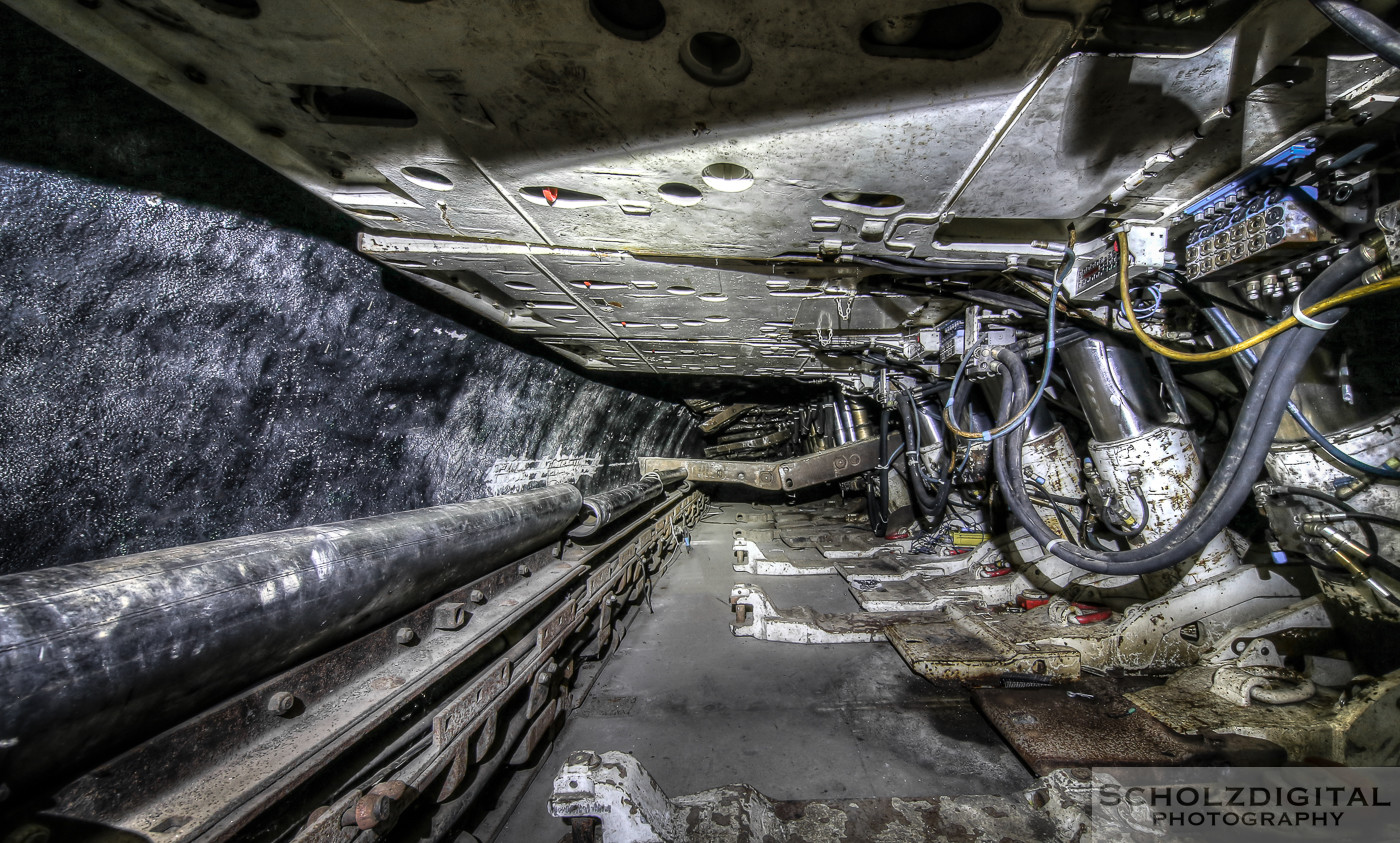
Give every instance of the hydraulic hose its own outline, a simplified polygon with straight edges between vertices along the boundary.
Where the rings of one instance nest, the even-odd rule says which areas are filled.
[[[1044,356],[1042,374],[1034,393],[1011,418],[1003,420],[992,429],[978,433],[960,430],[949,412],[953,407],[955,393],[951,393],[944,409],[944,420],[947,430],[962,438],[990,441],[1000,438],[1030,418],[1045,390],[1053,368],[1056,344],[1056,309],[1062,284],[1075,264],[1073,248],[1077,238],[1072,227],[1063,261],[1054,276],[1050,292],[1043,352]],[[953,378],[956,385],[968,362],[976,351],[970,347],[965,350],[962,361]]]
[[[993,271],[1003,267],[987,267],[968,264],[930,264],[922,266],[888,263],[883,260],[856,256],[852,261],[856,264],[880,269],[887,272],[917,277],[940,278],[971,273]]]
[[[1400,67],[1400,33],[1376,16],[1348,0],[1312,0],[1313,5],[1336,26],[1369,50],[1393,66]]]
[[[1023,488],[1010,482],[1022,474],[1020,449],[1025,433],[1019,430],[997,443],[995,454],[998,476],[1011,509],[1036,540],[1059,558],[1095,573],[1142,574],[1169,568],[1200,552],[1222,530],[1251,494],[1252,482],[1261,468],[1293,384],[1315,343],[1296,343],[1288,348],[1292,355],[1266,355],[1266,361],[1271,357],[1284,357],[1278,367],[1279,375],[1256,412],[1257,423],[1252,426],[1242,423],[1221,461],[1221,466],[1185,518],[1163,536],[1143,546],[1129,550],[1104,553],[1073,546],[1047,529],[1037,516]],[[1314,329],[1297,329],[1320,335]]]
[[[952,485],[948,460],[943,460],[940,465],[937,489],[931,493],[918,471],[916,463],[919,457],[917,443],[915,449],[907,452],[905,467],[906,478],[916,506],[922,517],[929,525],[936,526],[942,521],[946,511]],[[905,433],[904,442],[917,441],[916,437],[918,421],[911,397],[902,394],[897,397],[897,406]]]
[[[1184,519],[1160,538],[1135,549],[1105,553],[1078,547],[1055,535],[1039,519],[1019,479],[1022,474],[1020,449],[1025,437],[1023,425],[993,445],[997,474],[1010,508],[1035,539],[1058,558],[1095,573],[1141,574],[1170,568],[1199,552],[1223,530],[1251,493],[1253,480],[1259,473],[1300,372],[1325,332],[1308,326],[1288,329],[1276,342],[1270,344],[1250,386],[1234,433],[1216,472]],[[1316,278],[1305,293],[1325,296],[1359,276],[1375,257],[1374,250],[1356,249],[1344,256]],[[1025,366],[1005,349],[995,358],[1010,379],[1025,378]],[[1337,310],[1333,321],[1343,318],[1345,310]]]
[[[1310,438],[1331,457],[1354,471],[1392,479],[1400,479],[1400,472],[1384,466],[1375,466],[1361,461],[1337,448],[1306,416],[1291,400],[1287,408],[1288,413]],[[1209,306],[1201,311],[1214,328],[1227,343],[1235,343],[1240,339],[1233,326],[1218,309]],[[1251,350],[1245,350],[1235,357],[1235,363],[1244,375],[1249,375],[1258,360]]]
[[[1296,316],[1289,316],[1249,338],[1220,349],[1204,352],[1183,352],[1162,344],[1145,332],[1131,306],[1126,306],[1123,311],[1135,336],[1152,351],[1179,362],[1209,362],[1224,359],[1256,346],[1301,324]],[[1400,288],[1400,275],[1330,297],[1300,309],[1305,316],[1313,316],[1336,308],[1363,297]],[[1129,301],[1127,243],[1126,234],[1121,232],[1115,236],[1119,254],[1119,293],[1124,302]],[[1373,250],[1364,247],[1349,253],[1343,258],[1360,253],[1375,255]],[[1299,296],[1294,306],[1300,306],[1303,297]]]
[[[888,464],[890,459],[889,444],[889,422],[890,412],[888,406],[882,406],[881,410],[879,434],[880,440],[879,448],[878,505],[875,514],[878,518],[873,525],[875,533],[885,536],[889,525],[889,469]]]

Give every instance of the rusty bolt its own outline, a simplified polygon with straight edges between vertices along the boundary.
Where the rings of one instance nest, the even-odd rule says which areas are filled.
[[[478,589],[472,589],[469,594],[469,600],[474,604],[480,605],[486,602],[486,596],[482,590]]]
[[[414,630],[408,627],[401,627],[396,631],[395,638],[398,644],[405,645],[412,645],[418,640],[418,636]]]
[[[408,788],[407,784],[402,781],[393,780],[378,784],[371,788],[369,792],[371,794],[387,796],[389,798],[396,801],[402,799]]]
[[[466,624],[469,617],[466,604],[455,602],[448,602],[437,605],[434,612],[434,627],[441,630],[454,630],[459,629]]]
[[[284,691],[274,692],[269,698],[267,705],[267,709],[269,713],[279,716],[286,716],[291,713],[296,704],[297,700],[294,694]]]
[[[1080,767],[1074,767],[1069,770],[1070,775],[1077,780],[1086,781],[1090,780],[1092,774],[1088,768]]]
[[[365,830],[373,828],[391,816],[394,802],[388,795],[369,793],[359,799],[355,807],[355,825],[360,829]]]
[[[533,571],[525,564],[519,564],[516,569],[517,574],[522,577],[529,577]]]

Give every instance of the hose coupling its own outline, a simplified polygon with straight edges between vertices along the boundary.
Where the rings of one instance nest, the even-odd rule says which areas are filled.
[[[1323,539],[1334,549],[1349,559],[1351,564],[1337,561],[1354,574],[1360,576],[1368,576],[1358,562],[1371,558],[1370,552],[1338,529],[1327,524],[1314,521],[1307,521],[1305,516],[1300,526],[1301,533]]]

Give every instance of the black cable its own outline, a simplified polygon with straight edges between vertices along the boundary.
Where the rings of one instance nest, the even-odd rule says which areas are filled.
[[[1295,383],[1325,332],[1308,326],[1296,326],[1270,341],[1245,398],[1234,431],[1215,472],[1185,517],[1165,534],[1137,548],[1113,553],[1092,553],[1065,543],[1034,516],[1034,510],[1019,480],[1022,473],[1021,446],[1025,439],[1025,425],[994,443],[996,470],[1009,505],[1035,538],[1053,554],[1081,568],[1099,573],[1140,574],[1172,567],[1199,552],[1222,531],[1251,494],[1253,482],[1261,470]],[[1358,248],[1347,253],[1316,277],[1300,297],[1312,300],[1327,296],[1356,282],[1377,257],[1374,249]],[[1014,383],[1028,380],[1024,364],[1014,354],[998,352],[996,359],[1004,375]],[[1332,311],[1330,323],[1345,317],[1345,307]]]
[[[1054,275],[1052,271],[1041,268],[1021,265],[1014,268],[1012,271],[1047,283],[1053,283]]]
[[[1077,498],[1051,493],[1043,483],[1036,479],[1030,478],[1026,478],[1026,482],[1035,486],[1041,496],[1047,500],[1073,506],[1082,506],[1086,502],[1084,497]]]
[[[1082,507],[1085,502],[1084,498],[1075,498],[1051,493],[1044,484],[1034,478],[1026,478],[1026,482],[1037,488],[1037,493],[1031,500],[1041,500],[1053,510],[1063,533],[1067,538],[1074,535],[1084,536],[1083,520],[1075,517],[1067,510],[1061,504],[1077,507]],[[1067,521],[1073,523],[1075,529],[1071,529]]]
[[[1350,514],[1349,520],[1353,520],[1367,522],[1372,522],[1391,529],[1400,530],[1400,519],[1390,517],[1381,515],[1356,511]]]
[[[1032,300],[994,291],[980,290],[963,290],[950,292],[950,296],[986,306],[1004,309],[1012,309],[1030,315],[1045,317],[1049,312],[1045,305]]]
[[[1393,66],[1400,67],[1400,33],[1376,16],[1348,0],[1312,0],[1313,5],[1336,26],[1354,39],[1364,47]]]
[[[952,484],[949,459],[941,459],[936,489],[931,493],[918,467],[919,454],[917,450],[906,453],[905,466],[906,479],[921,519],[930,529],[935,528],[942,522],[949,503]],[[896,404],[905,433],[906,442],[912,440],[918,443],[918,412],[911,394],[896,395]]]
[[[1079,532],[1078,527],[1081,522],[1070,518],[1069,513],[1056,501],[1042,498],[1039,494],[1031,496],[1032,501],[1041,501],[1052,509],[1063,533],[1067,537],[1073,535]],[[1069,525],[1069,521],[1074,521],[1076,528],[1072,530]]]
[[[851,259],[856,264],[880,269],[889,272],[919,277],[947,277],[980,272],[997,271],[1004,266],[990,266],[958,265],[954,264],[918,266],[887,263],[885,260],[856,256]]]
[[[1176,378],[1166,357],[1153,351],[1150,356],[1162,382],[1169,403],[1183,425],[1190,426],[1190,414]]]
[[[889,471],[888,464],[890,459],[889,446],[889,408],[882,405],[880,418],[879,447],[878,479],[879,489],[875,509],[871,516],[873,532],[882,537],[886,535],[889,522]]]
[[[1146,499],[1139,487],[1132,486],[1141,507],[1142,516],[1138,521],[1136,527],[1126,528],[1117,523],[1116,513],[1107,512],[1101,513],[1101,522],[1113,533],[1123,539],[1130,539],[1138,537],[1145,529],[1148,517],[1148,508]]]
[[[908,257],[896,255],[888,255],[874,258],[858,258],[892,265],[903,266],[916,269],[926,269],[946,267],[967,270],[993,270],[997,271],[1004,270],[1007,265],[1005,260],[985,259],[955,259],[940,257],[936,257],[925,259]]]

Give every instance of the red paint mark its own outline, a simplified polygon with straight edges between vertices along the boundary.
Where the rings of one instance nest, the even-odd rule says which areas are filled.
[[[1023,609],[1027,610],[1046,605],[1049,601],[1049,597],[1035,596],[1027,596],[1024,592],[1016,597],[1016,604]]]
[[[1074,602],[1075,614],[1069,618],[1074,623],[1082,625],[1095,623],[1110,619],[1112,612],[1104,607]]]
[[[559,192],[557,188],[550,187],[546,187],[542,189],[543,196],[549,205],[554,205],[558,198]]]

